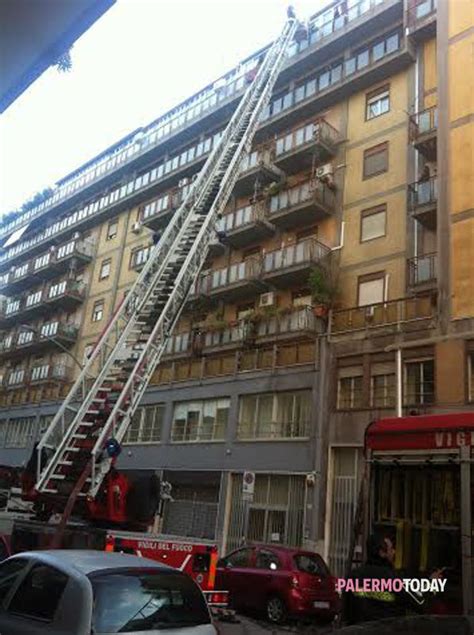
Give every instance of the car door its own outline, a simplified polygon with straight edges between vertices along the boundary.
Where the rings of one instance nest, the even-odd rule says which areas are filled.
[[[218,567],[216,581],[216,588],[229,591],[230,601],[231,605],[237,608],[243,608],[247,606],[249,602],[252,590],[248,588],[247,577],[254,561],[254,549],[250,547],[246,547],[231,553],[220,561]]]
[[[255,564],[251,571],[249,578],[253,591],[252,598],[253,603],[251,607],[260,610],[264,610],[267,599],[273,595],[280,595],[282,581],[285,576],[283,569],[283,564],[278,554],[270,548],[262,547],[257,549],[255,556]]]
[[[5,603],[0,622],[0,632],[6,635],[45,635],[49,633],[56,635],[82,635],[82,631],[77,630],[78,620],[73,611],[66,611],[61,605],[61,600],[69,579],[67,575],[56,568],[42,562],[34,562],[16,586]],[[81,607],[75,607],[77,611]]]

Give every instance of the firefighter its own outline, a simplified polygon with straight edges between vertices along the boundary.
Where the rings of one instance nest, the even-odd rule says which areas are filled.
[[[422,613],[425,609],[427,597],[420,593],[412,594],[403,590],[398,593],[390,591],[356,591],[345,592],[344,603],[344,619],[348,624],[352,624],[406,615],[409,612]],[[394,579],[398,577],[394,567],[396,551],[392,538],[388,535],[383,533],[375,533],[368,537],[367,546],[367,562],[359,568],[354,570],[350,576],[352,580],[377,579]],[[431,575],[431,579],[442,577],[442,570],[437,570]]]

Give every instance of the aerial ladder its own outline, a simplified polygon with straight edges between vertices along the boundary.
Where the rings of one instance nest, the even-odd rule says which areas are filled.
[[[263,111],[270,99],[273,88],[286,57],[286,51],[301,24],[290,14],[281,34],[267,51],[252,82],[239,103],[218,144],[209,157],[182,204],[176,211],[131,289],[119,305],[86,362],[81,372],[37,446],[35,458],[35,483],[29,494],[48,513],[60,513],[63,527],[72,513],[83,515],[98,509],[105,484],[103,479],[110,479],[116,458],[115,449],[119,449],[132,417],[166,348],[167,342],[171,335],[207,257],[210,244],[215,241],[218,222],[237,180],[242,159],[251,151],[251,145]]]

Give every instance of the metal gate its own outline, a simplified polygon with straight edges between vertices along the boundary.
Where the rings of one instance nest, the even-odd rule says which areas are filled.
[[[202,538],[214,540],[216,537],[216,530],[218,503],[199,501],[195,493],[193,498],[189,500],[180,499],[167,502],[164,516],[163,527],[163,533],[173,535],[188,537]]]
[[[358,487],[359,452],[358,448],[338,448],[333,450],[334,469],[333,475],[330,531],[329,564],[334,576],[344,576],[350,547],[352,527],[357,503]]]
[[[276,543],[299,547],[302,543],[305,493],[305,476],[297,475],[256,474],[254,497],[252,501],[246,501],[242,499],[242,474],[232,474],[231,493],[231,506],[226,551],[234,549],[247,542],[257,542]]]

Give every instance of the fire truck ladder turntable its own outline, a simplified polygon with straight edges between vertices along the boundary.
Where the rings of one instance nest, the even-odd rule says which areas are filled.
[[[39,499],[63,514],[63,521],[70,514],[76,501],[95,498],[113,462],[103,451],[110,438],[122,441],[132,417],[159,362],[208,253],[210,243],[215,239],[217,223],[237,180],[242,159],[248,154],[262,113],[270,99],[272,91],[286,56],[286,51],[298,27],[297,19],[289,18],[278,38],[268,50],[253,81],[246,91],[224,132],[220,142],[212,152],[183,203],[175,213],[157,245],[152,248],[149,259],[126,297],[122,301],[102,334],[84,367],[38,445],[36,489]],[[103,414],[105,403],[112,409]]]

